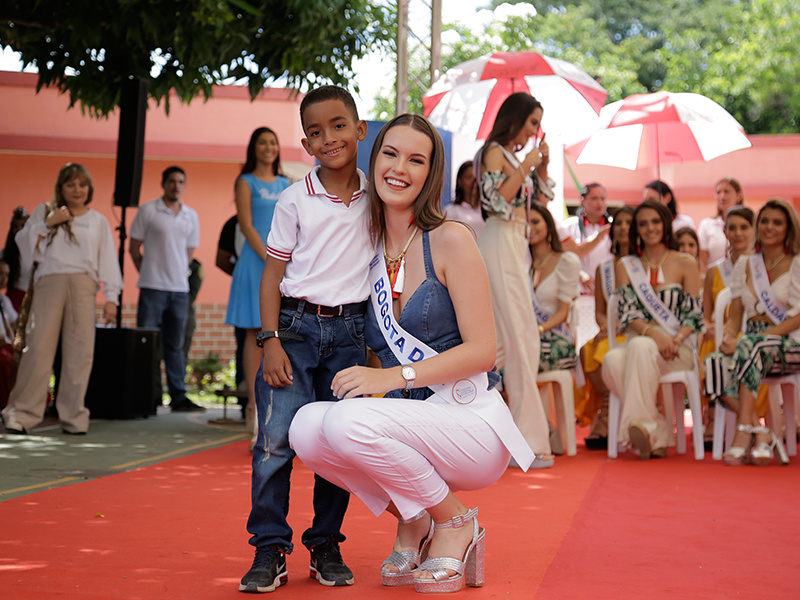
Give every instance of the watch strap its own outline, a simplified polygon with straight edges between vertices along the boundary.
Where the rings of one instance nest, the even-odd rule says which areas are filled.
[[[304,337],[298,334],[282,331],[260,331],[256,336],[257,345],[263,348],[263,340],[271,338],[279,338],[281,341],[286,340],[305,341]]]

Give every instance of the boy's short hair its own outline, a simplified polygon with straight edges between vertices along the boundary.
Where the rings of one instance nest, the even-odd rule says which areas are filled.
[[[301,101],[300,110],[301,123],[305,131],[305,122],[304,118],[306,109],[313,104],[331,100],[340,100],[350,112],[355,121],[359,121],[358,111],[354,100],[349,91],[342,87],[333,85],[324,85],[309,91]]]

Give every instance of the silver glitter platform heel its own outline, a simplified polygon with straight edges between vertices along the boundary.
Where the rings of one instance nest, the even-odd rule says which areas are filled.
[[[416,570],[429,572],[433,578],[427,579],[417,578],[413,580],[416,591],[422,593],[442,593],[459,591],[463,586],[480,587],[484,582],[485,554],[485,529],[479,527],[477,519],[478,508],[473,508],[463,515],[458,515],[443,523],[435,523],[435,529],[452,528],[462,527],[472,519],[473,525],[473,538],[466,550],[463,560],[447,557],[428,557]],[[448,569],[457,573],[451,576],[447,573]]]
[[[407,550],[401,552],[393,551],[390,555],[381,565],[381,575],[383,586],[401,586],[413,584],[414,577],[412,571],[427,557],[427,551],[433,536],[434,530],[434,523],[431,518],[431,524],[429,532],[420,542],[419,551]],[[424,510],[408,521],[400,519],[400,524],[407,524],[415,522],[429,514]],[[388,565],[392,565],[398,569],[397,573],[383,570]]]

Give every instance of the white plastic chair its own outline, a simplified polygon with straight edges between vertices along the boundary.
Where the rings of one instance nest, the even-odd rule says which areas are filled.
[[[783,417],[786,433],[786,449],[789,456],[797,456],[796,421],[797,405],[800,400],[800,373],[781,376],[771,376],[763,378],[762,383],[768,385],[769,393],[769,411],[767,415],[768,426],[779,435],[781,422],[781,407],[783,411]],[[715,304],[715,334],[717,346],[721,343],[723,331],[722,316],[731,302],[731,291],[725,287],[718,295]],[[717,460],[722,459],[722,433],[723,425],[719,424],[720,411],[727,414],[725,418],[732,418],[735,426],[736,417],[731,412],[724,409],[718,403],[715,412],[715,425],[712,455]],[[725,435],[726,448],[732,442],[733,428],[725,428],[730,430]],[[743,319],[743,326],[746,321],[746,314]],[[790,386],[795,392],[789,391]]]
[[[714,460],[721,460],[724,449],[731,446],[736,424],[736,414],[723,407],[722,403],[718,401],[715,405],[712,456]],[[715,300],[714,318],[715,332],[715,347],[718,351],[724,336],[725,313],[731,300],[731,290],[725,286],[718,294]]]
[[[567,456],[573,456],[577,455],[575,424],[574,379],[574,369],[570,370],[563,369],[545,372],[537,374],[537,382],[539,386],[545,411],[549,420],[550,403],[550,390],[553,389],[553,399],[556,412],[557,428],[562,443],[562,447],[566,449]],[[577,311],[573,302],[570,307],[568,320],[570,331],[574,334],[577,330],[578,325]]]
[[[686,440],[684,416],[684,393],[673,394],[673,387],[682,386],[686,391],[692,416],[692,429],[695,458],[702,461],[704,457],[703,428],[700,395],[699,360],[695,349],[694,354],[694,368],[690,370],[670,372],[660,378],[662,400],[667,421],[673,424],[676,435],[676,449],[679,454],[686,453]],[[608,453],[609,458],[616,458],[619,450],[618,441],[621,412],[621,399],[612,392],[609,396]],[[609,351],[614,347],[616,336],[616,327],[618,296],[615,292],[609,299],[607,305],[607,322]]]

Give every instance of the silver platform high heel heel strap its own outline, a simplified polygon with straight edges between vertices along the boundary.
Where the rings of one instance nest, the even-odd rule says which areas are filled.
[[[413,584],[414,577],[412,571],[427,557],[427,553],[434,531],[434,523],[431,518],[430,530],[420,543],[419,551],[407,550],[399,552],[393,551],[390,555],[381,565],[381,576],[383,585],[393,587]],[[408,520],[398,518],[400,524],[407,525],[418,521],[429,514],[424,510]],[[383,570],[388,565],[396,566],[397,572],[392,572]]]
[[[485,529],[479,527],[477,519],[478,509],[474,507],[462,515],[458,515],[442,523],[435,523],[434,529],[457,528],[465,526],[472,520],[473,524],[473,537],[465,552],[463,560],[450,557],[429,557],[415,570],[429,572],[433,578],[429,579],[415,578],[414,583],[416,591],[422,593],[442,593],[459,591],[464,584],[473,587],[481,587],[484,582],[485,554]],[[455,575],[450,575],[447,570],[454,571]]]

